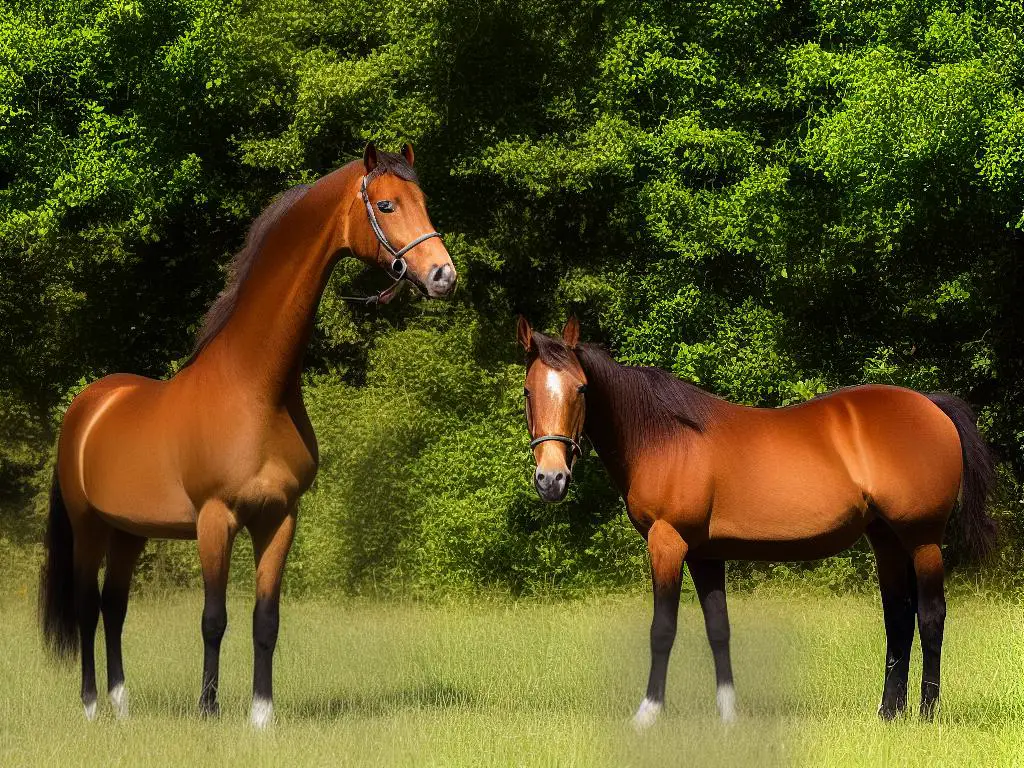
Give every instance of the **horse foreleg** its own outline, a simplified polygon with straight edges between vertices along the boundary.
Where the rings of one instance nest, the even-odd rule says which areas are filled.
[[[106,572],[101,601],[106,648],[108,694],[117,718],[125,718],[128,714],[128,704],[122,658],[122,632],[127,610],[131,581],[135,566],[147,540],[122,531],[114,531],[108,548]]]
[[[911,558],[891,528],[883,520],[877,519],[868,526],[866,534],[875,555],[886,635],[886,656],[882,698],[878,711],[879,716],[886,720],[894,718],[906,712],[909,664],[913,640],[916,609],[916,588]]]
[[[650,634],[651,656],[651,666],[647,692],[634,717],[634,725],[639,729],[647,728],[655,722],[664,705],[667,667],[676,632],[683,560],[687,551],[687,546],[675,529],[666,522],[659,520],[653,524],[647,535],[653,581],[654,613]]]
[[[272,521],[259,520],[250,525],[256,563],[256,600],[253,616],[254,671],[253,676],[253,695],[251,713],[251,725],[257,729],[264,729],[273,719],[273,656],[278,636],[280,592],[283,572],[295,531],[295,515],[293,509],[281,519]]]
[[[218,693],[220,645],[227,626],[226,592],[232,545],[237,529],[236,518],[229,508],[219,501],[209,501],[200,511],[197,523],[198,546],[203,575],[205,600],[201,626],[204,643],[204,662],[201,694],[199,704],[201,715],[219,715]]]
[[[708,639],[714,660],[717,688],[717,704],[721,720],[727,724],[736,719],[735,700],[730,652],[730,631],[725,588],[725,562],[721,560],[688,560],[687,564],[703,611]]]
[[[913,562],[917,578],[918,596],[918,622],[921,641],[923,660],[920,712],[921,718],[932,720],[939,704],[941,655],[946,609],[944,593],[944,565],[939,543],[921,545],[914,551]]]

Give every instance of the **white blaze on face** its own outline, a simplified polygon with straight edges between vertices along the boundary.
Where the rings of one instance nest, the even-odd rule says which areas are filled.
[[[571,404],[570,393],[575,391],[573,378],[565,371],[549,369],[543,375],[542,385],[544,390],[543,398],[545,405],[543,409],[549,419],[564,412]],[[544,471],[553,473],[570,470],[566,462],[566,453],[565,444],[557,441],[548,441],[540,444],[537,449],[537,466]],[[572,436],[569,425],[554,422],[542,423],[535,421],[533,427],[535,436],[552,435]],[[534,419],[538,418],[538,413],[534,412]]]
[[[554,402],[560,403],[565,402],[567,398],[565,393],[567,376],[562,372],[552,369],[548,369],[546,377],[545,386],[550,396]]]

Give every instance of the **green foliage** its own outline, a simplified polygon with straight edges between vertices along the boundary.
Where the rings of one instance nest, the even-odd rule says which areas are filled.
[[[986,432],[1006,464],[1005,517],[1018,508],[1024,465],[1024,239],[1024,9],[1014,0],[956,3],[931,0],[673,3],[662,0],[443,0],[376,5],[360,0],[78,0],[15,0],[0,7],[0,493],[18,497],[47,454],[60,406],[81,382],[118,370],[165,376],[188,352],[193,331],[249,221],[276,191],[356,157],[366,139],[413,141],[434,218],[458,263],[462,287],[453,306],[406,302],[369,314],[337,299],[363,280],[353,265],[340,266],[325,296],[311,353],[307,395],[321,442],[324,469],[305,502],[292,574],[295,586],[340,588],[569,589],[643,579],[643,551],[592,457],[567,505],[545,508],[531,495],[511,320],[519,310],[544,328],[577,311],[587,338],[607,342],[624,361],[664,366],[736,401],[781,406],[842,385],[874,380],[959,392],[979,407]]]
[[[354,387],[324,376],[309,383],[307,402],[321,445],[325,448],[317,484],[306,497],[289,578],[290,588],[310,589],[327,585],[348,592],[373,592],[395,585],[410,585],[423,592],[469,592],[483,588],[531,592],[628,583],[644,572],[643,543],[636,535],[622,536],[627,523],[601,471],[583,471],[568,501],[560,508],[539,504],[528,481],[532,462],[524,444],[520,366],[503,364],[488,370],[474,362],[473,346],[485,342],[471,313],[461,312],[430,329],[408,329],[391,334],[375,348],[368,362],[366,384]]]

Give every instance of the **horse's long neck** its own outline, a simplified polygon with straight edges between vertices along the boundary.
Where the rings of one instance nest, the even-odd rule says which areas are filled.
[[[312,333],[316,312],[340,248],[347,247],[345,222],[340,219],[339,210],[350,210],[342,203],[356,194],[359,170],[346,166],[318,182],[272,226],[248,276],[240,287],[233,314],[200,357],[216,358],[236,375],[236,383],[275,403],[280,403],[298,390],[303,358]]]
[[[625,497],[630,486],[631,462],[636,458],[630,445],[621,413],[622,404],[618,401],[621,396],[613,379],[602,375],[599,369],[588,370],[584,367],[588,382],[584,431],[618,489]]]
[[[671,412],[652,387],[658,386],[643,369],[633,369],[620,365],[601,351],[594,349],[582,349],[577,356],[587,377],[586,414],[584,430],[623,496],[627,496],[635,471],[655,452],[664,450],[669,443],[689,449],[690,441],[697,435],[694,426],[703,422],[707,416],[696,411],[713,407],[710,396],[695,393],[692,409],[677,407]]]

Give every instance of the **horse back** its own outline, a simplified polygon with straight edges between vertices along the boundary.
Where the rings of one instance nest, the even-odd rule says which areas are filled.
[[[667,499],[664,515],[674,518],[676,527],[716,556],[779,559],[823,557],[853,544],[876,514],[901,525],[911,519],[927,526],[944,524],[959,489],[961,465],[959,438],[952,423],[927,397],[911,390],[884,386],[851,387],[789,408],[765,409],[729,406],[695,443],[694,451],[704,451],[710,478],[707,509],[685,508]]]

